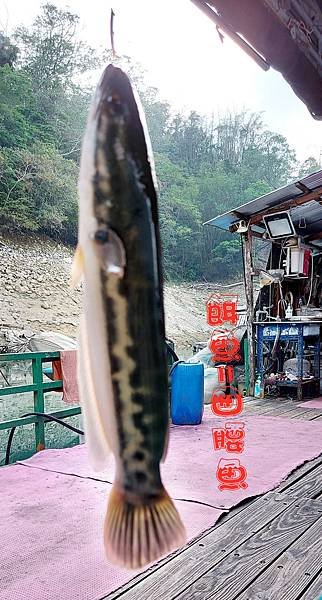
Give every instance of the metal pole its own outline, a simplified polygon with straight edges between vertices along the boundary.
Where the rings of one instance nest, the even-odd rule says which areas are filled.
[[[38,354],[32,360],[32,365],[33,383],[37,385],[37,388],[34,392],[34,411],[44,413],[44,396],[43,383],[42,362],[41,358]],[[38,452],[45,449],[45,431],[44,418],[38,416],[35,426],[36,452]]]
[[[254,337],[254,328],[253,324],[254,316],[253,280],[252,253],[252,236],[250,227],[247,232],[241,234],[243,255],[246,302],[247,326],[248,350],[248,363],[249,385],[248,393],[252,395],[254,394],[255,374],[255,360]]]

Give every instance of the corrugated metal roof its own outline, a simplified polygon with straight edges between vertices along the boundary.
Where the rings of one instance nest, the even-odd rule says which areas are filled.
[[[312,191],[322,186],[322,170],[309,175],[300,180],[285,186],[253,200],[232,210],[217,216],[205,223],[219,228],[228,231],[231,225],[242,219],[247,219],[266,210],[268,214],[271,209],[276,208],[285,201],[305,195],[305,193],[299,188],[297,184],[302,184]],[[295,225],[299,224],[301,217],[305,217],[306,230],[306,234],[308,234],[322,231],[322,206],[314,200],[291,209],[291,215]],[[252,230],[259,229],[254,225]]]

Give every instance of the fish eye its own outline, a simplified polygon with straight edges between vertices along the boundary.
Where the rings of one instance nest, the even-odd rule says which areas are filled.
[[[109,115],[110,114],[116,116],[121,116],[123,113],[124,107],[121,101],[121,99],[118,95],[114,94],[115,95],[111,95],[106,98],[107,104],[107,108],[106,106]]]
[[[113,94],[109,96],[108,95],[107,101],[110,103],[118,103],[120,100],[119,96],[117,94]]]
[[[104,230],[100,229],[102,230],[97,230],[94,235],[94,240],[101,244],[107,243],[109,240],[109,234],[107,230]]]

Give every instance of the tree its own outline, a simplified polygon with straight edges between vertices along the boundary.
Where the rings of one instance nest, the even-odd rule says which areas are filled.
[[[62,85],[67,90],[76,82],[74,78],[98,66],[99,62],[95,50],[82,41],[78,40],[77,33],[80,18],[67,10],[61,10],[53,4],[47,3],[42,6],[40,15],[35,20],[30,30],[20,26],[15,33],[15,39],[19,48],[19,62],[22,68],[31,76],[34,86],[43,91],[55,89]]]
[[[0,33],[0,67],[6,65],[13,66],[17,58],[18,52],[18,48],[11,43],[10,39],[1,32]]]
[[[36,97],[33,91],[32,84],[29,78],[25,73],[13,70],[8,64],[0,68],[0,145],[3,147],[12,147],[27,148],[37,139],[48,140],[50,136],[50,131],[44,115],[40,112]]]
[[[211,276],[223,280],[235,277],[242,272],[242,263],[240,239],[239,237],[237,238],[233,238],[229,240],[223,241],[213,249],[212,254],[211,266],[212,270]]]
[[[163,246],[163,254],[165,269],[168,276],[172,278],[182,278],[183,272],[186,279],[194,279],[200,275],[199,247],[197,238],[201,231],[201,214],[194,200],[198,193],[197,183],[194,178],[182,172],[180,168],[162,154],[156,154],[156,166],[159,182],[159,201],[160,223]]]
[[[109,61],[109,51],[99,56],[78,37],[79,16],[47,2],[29,29],[21,27],[15,33],[15,42],[0,34],[0,221],[17,230],[41,232],[69,243],[75,243],[77,232],[77,181],[80,150],[92,90],[88,88],[83,76],[103,61]],[[219,214],[264,194],[288,181],[298,169],[295,154],[284,137],[266,129],[261,114],[247,112],[229,113],[208,120],[194,110],[188,115],[174,114],[169,103],[160,98],[159,90],[146,84],[144,69],[125,55],[116,61],[129,75],[139,92],[146,116],[156,160],[156,170],[159,187],[159,210],[164,262],[166,276],[173,279],[230,278],[237,276],[241,268],[239,239],[214,227],[203,227],[203,223]],[[300,173],[304,175],[318,166],[310,157],[300,167]]]
[[[260,173],[263,179],[272,187],[278,187],[287,183],[290,179],[294,177],[294,173],[296,166],[296,156],[294,150],[291,149],[285,138],[281,135],[266,130],[261,135],[260,142],[257,148],[262,157],[260,169]]]
[[[251,149],[256,147],[258,143],[258,137],[263,127],[260,114],[243,112],[234,114],[230,112],[220,117],[217,124],[213,124],[212,136],[213,140],[213,159],[220,161],[225,165],[226,170],[233,170],[242,164],[245,158],[245,154]]]
[[[298,178],[301,178],[316,172],[321,169],[321,166],[314,157],[310,156],[305,161],[300,164],[298,175]]]
[[[63,159],[52,147],[39,143],[31,150],[24,150],[5,148],[0,151],[0,215],[2,224],[19,229],[43,232],[53,236],[73,243],[76,239],[77,194],[76,190],[77,168],[74,161]]]

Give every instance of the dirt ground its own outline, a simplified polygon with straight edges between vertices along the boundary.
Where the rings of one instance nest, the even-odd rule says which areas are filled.
[[[69,278],[72,261],[72,250],[45,238],[31,237],[25,239],[17,239],[1,235],[0,240],[0,331],[9,330],[19,333],[23,329],[27,334],[42,331],[56,331],[76,338],[81,304],[81,285],[75,291],[69,288]],[[166,336],[174,341],[176,350],[180,357],[185,358],[192,354],[192,345],[196,342],[204,342],[209,338],[210,329],[206,322],[206,301],[213,292],[220,289],[217,285],[204,283],[165,285]],[[235,290],[241,295],[240,300],[244,304],[244,290],[242,285]]]

